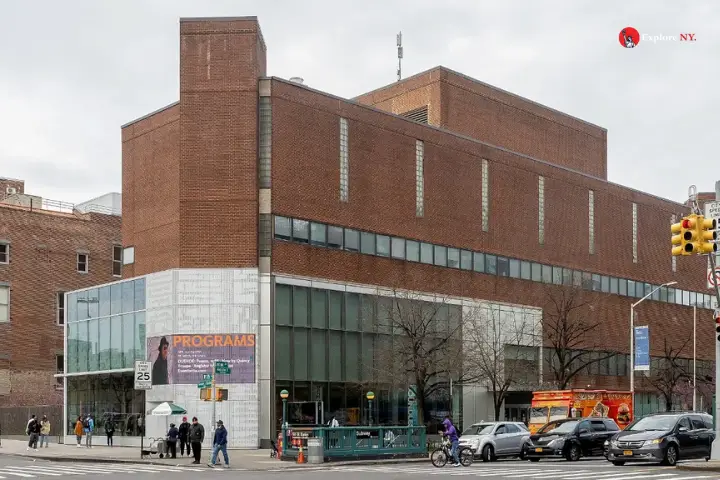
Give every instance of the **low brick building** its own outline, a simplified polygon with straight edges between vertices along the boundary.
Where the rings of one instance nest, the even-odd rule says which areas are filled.
[[[63,401],[62,379],[54,376],[64,370],[63,342],[64,322],[64,293],[85,286],[108,281],[121,276],[121,249],[120,216],[101,213],[79,213],[73,205],[24,194],[24,181],[0,179],[0,191],[4,194],[0,200],[0,414],[8,414],[1,419],[4,434],[21,432],[13,432],[13,411],[24,412],[28,409],[14,410],[8,407],[24,407],[40,405],[61,406]],[[20,424],[24,426],[26,418],[20,418]]]
[[[570,386],[628,389],[630,305],[647,294],[652,296],[638,307],[637,325],[649,325],[654,366],[669,346],[680,349],[685,362],[693,355],[685,340],[698,314],[697,356],[705,370],[711,367],[714,354],[711,315],[712,299],[705,285],[705,261],[701,258],[670,258],[670,221],[688,212],[685,205],[616,184],[607,179],[607,130],[440,66],[350,100],[324,93],[300,82],[266,76],[266,47],[256,17],[180,20],[180,100],[122,127],[124,279],[147,276],[147,298],[156,295],[155,307],[179,303],[195,310],[162,319],[145,319],[155,335],[193,334],[202,325],[246,325],[243,315],[251,315],[252,333],[257,334],[257,390],[229,400],[236,412],[258,410],[257,427],[261,443],[274,437],[280,414],[279,390],[289,389],[291,402],[318,402],[324,416],[342,414],[345,424],[358,423],[368,415],[362,389],[371,388],[376,394],[374,419],[387,423],[408,422],[407,389],[384,384],[371,364],[387,339],[361,307],[380,289],[398,289],[451,298],[455,305],[482,301],[510,311],[517,308],[547,318],[547,296],[579,289],[594,296],[591,314],[599,324],[586,353],[604,358],[573,377]],[[256,271],[258,285],[242,300],[255,299],[256,309],[234,314],[231,290],[214,291],[233,268]],[[458,407],[469,421],[488,418],[487,405],[475,395],[462,394],[463,406],[449,405],[447,397],[428,399],[427,413],[433,417]],[[638,413],[659,408],[655,389],[638,372]],[[502,413],[509,418],[522,418],[529,410],[529,392],[513,392]],[[152,388],[146,407],[184,391],[177,386]],[[192,291],[181,275],[197,279]],[[549,370],[538,363],[540,379]]]

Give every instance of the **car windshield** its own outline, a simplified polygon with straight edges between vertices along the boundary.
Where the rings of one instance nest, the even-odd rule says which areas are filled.
[[[538,429],[538,433],[552,433],[561,434],[568,433],[572,432],[579,422],[577,421],[567,421],[565,422],[551,422],[545,425],[539,430]]]
[[[674,426],[677,419],[675,416],[660,415],[656,416],[649,416],[640,419],[628,427],[627,430],[640,431],[670,431]]]
[[[494,424],[483,424],[481,425],[473,425],[469,428],[462,432],[462,435],[486,435],[491,433],[494,427]]]

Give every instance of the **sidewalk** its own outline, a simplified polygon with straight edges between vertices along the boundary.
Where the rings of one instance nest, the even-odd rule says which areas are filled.
[[[91,449],[84,448],[78,448],[74,445],[52,444],[47,448],[43,448],[36,452],[32,450],[26,451],[27,441],[2,439],[2,444],[0,448],[0,455],[8,455],[26,458],[63,462],[127,463],[140,464],[205,468],[210,456],[210,449],[203,449],[200,465],[192,465],[189,457],[179,457],[175,459],[161,459],[157,457],[141,459],[139,447],[119,447],[95,446]],[[229,450],[229,454],[231,466],[239,470],[264,471],[268,470],[328,467],[347,465],[389,464],[405,463],[428,462],[427,458],[415,458],[335,461],[320,465],[300,464],[290,461],[282,461],[270,458],[270,450]]]
[[[697,460],[695,461],[689,461],[689,462],[680,464],[676,468],[680,470],[690,471],[709,472],[720,472],[720,460],[712,460],[708,461],[702,460]]]

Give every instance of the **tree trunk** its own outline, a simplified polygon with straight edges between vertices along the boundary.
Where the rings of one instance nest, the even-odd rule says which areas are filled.
[[[415,390],[417,410],[417,423],[420,427],[425,425],[425,392],[424,385],[416,384]]]
[[[494,410],[494,415],[495,421],[500,421],[500,411],[502,406],[503,400],[504,399],[500,399],[500,401],[495,401]]]
[[[665,396],[665,404],[666,402],[665,408],[666,406],[666,412],[671,412],[672,410],[673,404],[672,399],[673,398]]]

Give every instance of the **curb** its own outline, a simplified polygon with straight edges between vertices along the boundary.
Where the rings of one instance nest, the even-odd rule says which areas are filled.
[[[18,457],[28,459],[62,462],[91,463],[126,463],[169,466],[167,462],[154,461],[150,460],[138,459],[135,460],[125,459],[97,458],[83,457],[59,456],[43,455],[37,455],[17,453],[8,453],[3,455]]]
[[[679,465],[675,467],[678,470],[686,471],[705,472],[720,472],[720,466],[702,465]]]

